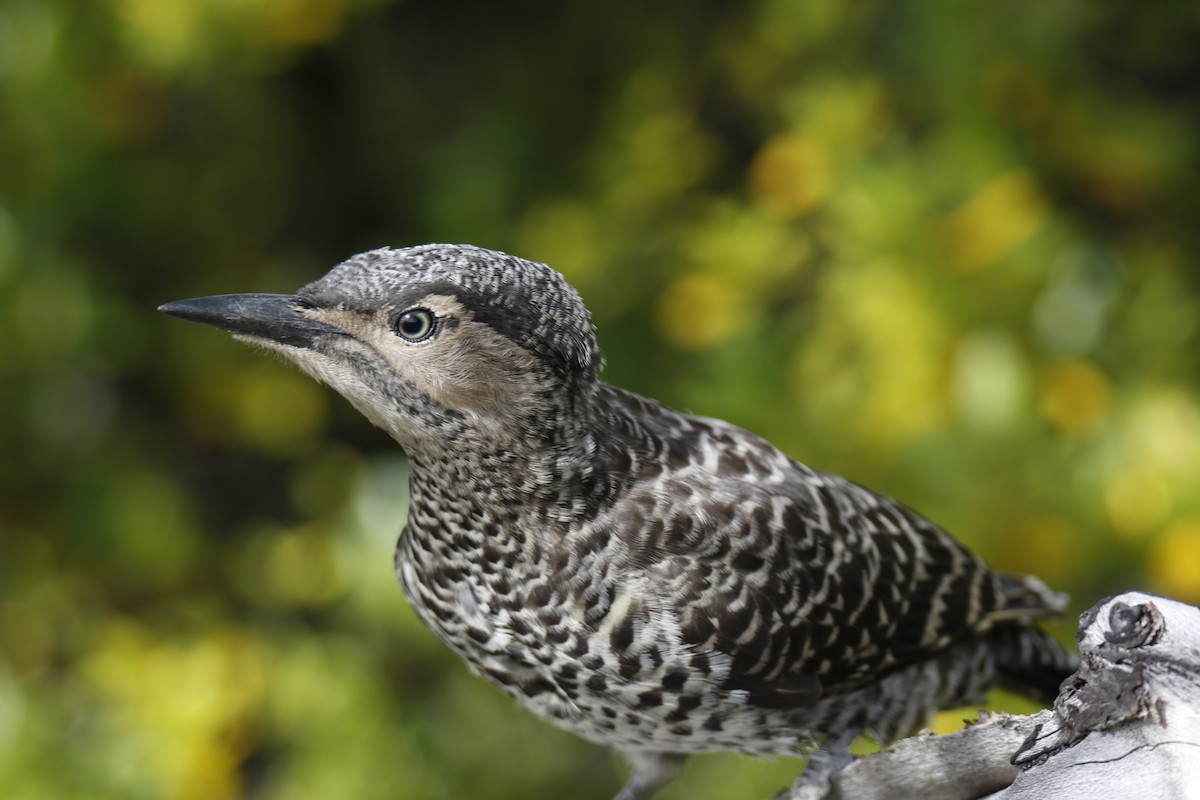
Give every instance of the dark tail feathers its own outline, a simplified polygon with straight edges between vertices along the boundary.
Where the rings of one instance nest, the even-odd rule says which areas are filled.
[[[1059,693],[1061,684],[1076,671],[1079,665],[1078,656],[1061,645],[1047,633],[1037,628],[1016,624],[997,625],[987,636],[992,644],[998,681],[1003,687],[1031,697],[1049,705]]]
[[[993,620],[1021,620],[1025,621],[1059,617],[1065,609],[1069,600],[1067,595],[1053,591],[1039,579],[1034,576],[1006,574],[1001,573],[999,577],[1004,599],[1004,609],[992,615]]]
[[[1039,580],[1030,576],[1000,575],[1006,600],[1005,610],[995,616],[995,625],[987,635],[993,650],[998,680],[1003,687],[1050,704],[1058,694],[1061,685],[1079,666],[1078,657],[1037,626],[1036,621],[1060,616],[1068,601],[1067,596],[1052,591]]]

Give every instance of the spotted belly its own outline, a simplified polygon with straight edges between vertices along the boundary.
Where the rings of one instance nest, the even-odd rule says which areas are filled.
[[[660,615],[626,625],[619,599],[599,624],[587,626],[576,609],[514,602],[491,593],[487,586],[464,581],[442,586],[417,580],[411,566],[399,563],[400,582],[419,616],[438,638],[465,661],[472,672],[492,682],[536,715],[591,742],[621,749],[684,753],[735,751],[757,755],[801,755],[828,733],[864,732],[883,742],[917,730],[936,710],[978,701],[994,674],[990,654],[983,642],[965,642],[930,660],[911,665],[863,688],[829,693],[809,707],[797,709],[764,708],[751,703],[745,690],[723,688],[729,677],[731,659],[717,651],[702,652],[679,643],[677,621]]]

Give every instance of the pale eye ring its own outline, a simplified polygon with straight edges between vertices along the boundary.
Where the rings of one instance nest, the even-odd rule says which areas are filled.
[[[432,336],[436,329],[436,317],[432,311],[424,308],[415,308],[404,311],[397,317],[393,327],[396,334],[407,341],[414,342],[422,341]]]

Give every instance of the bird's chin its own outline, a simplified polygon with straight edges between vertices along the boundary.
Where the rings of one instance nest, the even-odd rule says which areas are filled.
[[[239,333],[231,333],[231,337],[237,341],[250,346],[257,350],[281,357],[289,364],[297,364],[297,358],[289,355],[289,351],[296,353],[304,348],[282,344],[272,340],[257,336]]]
[[[306,347],[287,344],[249,334],[233,333],[231,337],[240,342],[279,358],[287,364],[298,367],[306,373],[318,379],[322,380],[308,368],[308,362],[311,357],[312,351]]]
[[[269,351],[283,358],[319,382],[327,385],[347,400],[365,417],[373,424],[383,429],[403,444],[397,431],[403,432],[405,428],[403,416],[388,404],[380,402],[379,393],[362,380],[359,374],[344,361],[313,349],[291,346],[247,336],[236,336],[241,340]]]

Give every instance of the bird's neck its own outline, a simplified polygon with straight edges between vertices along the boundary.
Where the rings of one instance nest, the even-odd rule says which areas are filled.
[[[501,442],[465,430],[442,447],[410,451],[413,510],[451,508],[468,519],[480,508],[504,507],[527,518],[538,518],[541,522],[566,524],[588,518],[616,500],[632,480],[635,466],[645,459],[643,453],[652,449],[624,392],[595,382],[574,393],[551,397],[536,415],[517,421],[522,435]]]

